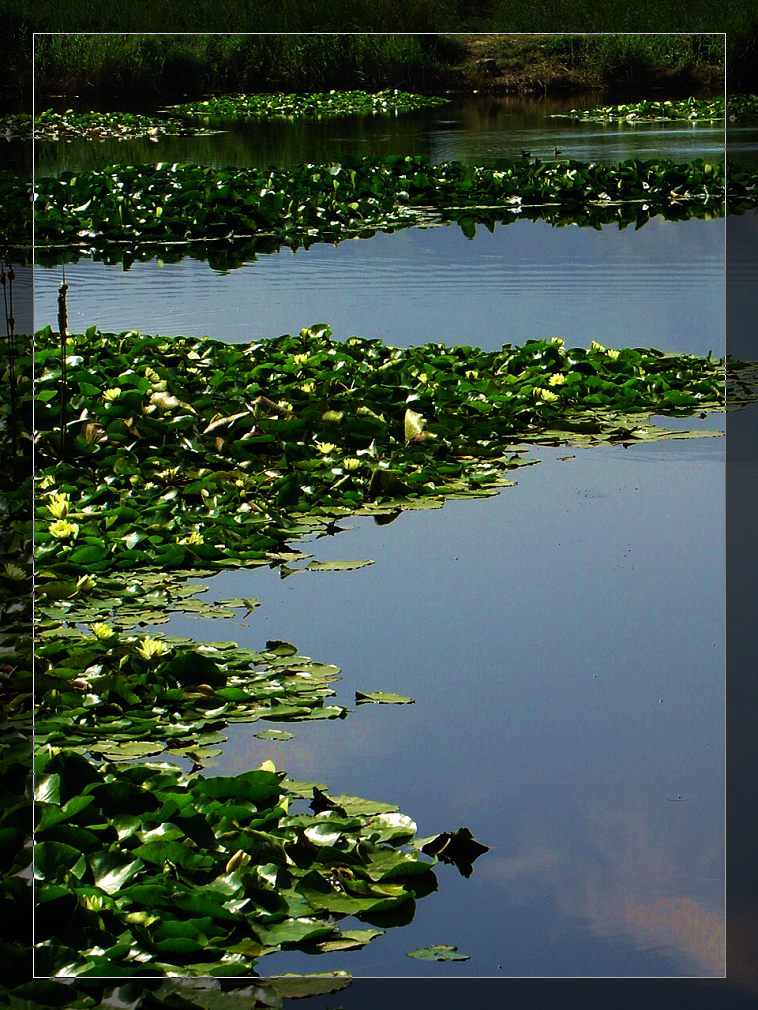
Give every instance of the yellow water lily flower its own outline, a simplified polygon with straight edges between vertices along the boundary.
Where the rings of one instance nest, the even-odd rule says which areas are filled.
[[[342,460],[341,467],[346,471],[354,471],[361,467],[361,461],[354,457],[347,457]]]
[[[120,396],[122,391],[120,387],[114,387],[105,390],[102,395],[103,399],[107,402],[111,402],[116,400]]]
[[[608,357],[613,360],[619,359],[620,354],[620,350],[608,348],[606,352]]]
[[[565,375],[561,373],[555,373],[548,379],[548,384],[552,386],[561,385],[565,383],[566,381]]]
[[[63,518],[49,525],[48,529],[51,535],[57,539],[75,539],[79,531],[79,526],[75,523],[68,522]]]
[[[204,539],[201,533],[195,530],[188,535],[177,540],[177,544],[183,545],[200,544],[204,543]]]
[[[533,394],[536,399],[546,402],[550,402],[557,401],[560,397],[555,393],[548,389],[538,387],[533,389]]]
[[[136,652],[147,661],[165,655],[171,651],[171,646],[163,640],[151,638],[150,636],[146,636],[137,647]]]
[[[325,455],[328,455],[332,453],[337,449],[336,445],[331,443],[325,442],[316,441],[315,444],[319,452]]]
[[[306,353],[301,353],[293,356],[293,362],[297,365],[302,365],[306,363],[309,359],[310,355]]]
[[[29,576],[18,566],[13,563],[7,562],[4,566],[3,570],[6,577],[15,581],[23,581]]]
[[[605,353],[606,349],[603,345],[598,342],[593,340],[591,344],[590,350],[600,353]]]
[[[98,640],[105,642],[115,637],[116,633],[114,629],[104,622],[96,622],[91,627],[92,632]]]
[[[48,508],[52,515],[58,519],[64,519],[67,515],[70,509],[70,501],[68,493],[53,493],[47,503]]]

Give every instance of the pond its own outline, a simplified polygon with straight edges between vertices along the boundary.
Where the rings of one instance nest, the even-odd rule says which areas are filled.
[[[415,919],[354,952],[314,957],[291,952],[271,955],[261,967],[270,972],[346,969],[358,976],[719,976],[724,965],[723,796],[723,438],[711,437],[584,449],[541,448],[530,455],[541,463],[520,469],[517,484],[492,499],[450,502],[441,510],[406,512],[388,526],[364,518],[344,522],[350,531],[305,545],[319,559],[371,558],[376,564],[356,571],[287,577],[267,568],[221,574],[210,580],[209,598],[258,597],[264,605],[242,622],[174,618],[159,630],[205,640],[229,638],[256,649],[268,639],[290,640],[307,656],[343,667],[337,700],[353,708],[354,691],[393,691],[414,697],[414,706],[360,706],[343,721],[298,724],[290,741],[263,741],[247,726],[230,728],[228,744],[209,773],[235,774],[270,758],[292,776],[327,783],[333,791],[392,801],[416,820],[421,836],[466,825],[489,848],[468,880],[440,865],[438,890],[418,902]],[[66,267],[70,328],[194,334],[241,342],[328,321],[339,339],[355,333],[405,347],[430,340],[492,348],[558,333],[569,346],[652,346],[671,351],[723,355],[724,221],[667,222],[657,218],[638,231],[592,230],[521,221],[466,239],[456,226],[409,230],[292,253],[286,249],[224,274],[188,258],[177,264],[135,263],[128,271],[84,260]],[[570,104],[479,97],[395,119],[245,126],[208,138],[167,138],[155,144],[37,145],[39,174],[126,160],[183,159],[242,164],[332,160],[349,153],[415,153],[480,162],[528,149],[548,159],[556,147],[577,158],[723,156],[723,131],[686,126],[605,128],[544,117]],[[60,267],[35,270],[35,327],[55,323]],[[435,943],[456,945],[471,960],[442,964],[412,960],[406,952]],[[723,416],[665,422],[680,427],[723,430]]]
[[[84,167],[95,168],[118,162],[195,161],[216,166],[243,165],[262,166],[328,162],[343,156],[410,154],[424,155],[436,161],[457,160],[486,165],[501,157],[519,157],[524,149],[545,161],[554,159],[556,146],[565,158],[611,162],[632,158],[669,158],[683,162],[698,157],[723,161],[725,133],[717,124],[662,123],[627,126],[593,124],[552,117],[569,111],[596,105],[599,99],[594,95],[562,99],[451,95],[449,104],[386,117],[369,115],[294,122],[256,121],[245,123],[218,121],[208,126],[223,131],[213,136],[161,138],[159,142],[147,140],[37,144],[36,169],[41,176]],[[755,145],[755,134],[745,135],[745,145]]]

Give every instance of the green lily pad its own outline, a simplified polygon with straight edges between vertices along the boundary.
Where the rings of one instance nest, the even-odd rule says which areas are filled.
[[[256,737],[266,740],[289,740],[294,738],[295,734],[286,731],[273,729],[266,729],[255,734]]]
[[[416,704],[413,698],[389,692],[365,692],[355,691],[356,704],[359,705],[368,703],[385,704]]]
[[[306,567],[306,570],[315,571],[344,571],[362,568],[374,564],[374,560],[335,560],[333,561],[310,561]]]
[[[465,961],[470,959],[469,955],[458,952],[458,948],[454,946],[437,944],[415,950],[407,953],[407,956],[417,959],[424,960],[430,960],[442,962],[447,961]]]

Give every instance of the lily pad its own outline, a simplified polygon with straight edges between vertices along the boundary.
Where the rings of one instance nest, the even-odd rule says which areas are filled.
[[[356,704],[360,705],[369,703],[384,704],[415,704],[415,700],[409,697],[389,692],[365,692],[355,691]]]
[[[362,568],[374,564],[373,560],[364,559],[366,560],[344,560],[322,561],[312,561],[307,564],[306,569],[312,571],[344,571]]]
[[[293,739],[295,734],[286,731],[274,729],[266,729],[255,734],[256,737],[266,740],[279,740],[283,741]]]
[[[421,960],[431,960],[440,962],[449,961],[465,961],[470,959],[470,955],[460,953],[455,946],[437,944],[415,950],[407,953],[407,956]]]

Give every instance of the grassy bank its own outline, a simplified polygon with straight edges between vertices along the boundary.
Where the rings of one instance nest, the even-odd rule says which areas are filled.
[[[463,77],[470,85],[511,92],[535,92],[540,93],[597,89],[648,96],[653,91],[664,89],[667,94],[704,89],[719,89],[723,86],[724,36],[715,34],[643,35],[483,35],[456,36],[466,46],[468,58],[460,68]]]
[[[432,91],[447,88],[469,90],[474,88],[513,91],[550,91],[607,88],[644,91],[657,87],[693,89],[720,85],[723,75],[723,37],[718,35],[544,36],[463,35],[405,35],[282,35],[106,36],[40,36],[36,43],[36,76],[39,94],[91,94],[126,101],[157,96],[194,96],[217,91],[308,91],[332,88],[380,88],[392,85]]]
[[[36,56],[37,85],[41,93],[100,94],[127,101],[131,98],[199,96],[208,92],[272,91],[316,91],[333,88],[348,89],[357,88],[376,89],[396,84],[423,90],[438,90],[448,80],[450,63],[462,60],[466,49],[454,40],[420,35],[393,35],[213,36],[78,36],[46,36],[37,39]]]
[[[47,0],[40,0],[31,14],[20,15],[10,0],[0,0],[3,30],[0,52],[9,71],[0,82],[0,92],[31,94],[32,32],[191,32],[197,24],[209,32],[302,32],[298,35],[75,36],[38,35],[36,42],[37,85],[41,94],[98,95],[103,101],[176,96],[196,97],[207,91],[305,90],[396,87],[431,91],[444,88],[496,87],[507,90],[577,90],[596,87],[644,90],[651,87],[696,88],[718,85],[723,63],[723,35],[683,35],[681,31],[727,33],[727,66],[732,89],[749,91],[758,81],[758,13],[731,12],[727,21],[699,2],[690,5],[687,23],[664,8],[601,16],[580,2],[546,2],[537,10],[522,11],[499,0],[476,4],[450,0],[402,5],[393,0],[349,3],[339,0],[327,4],[258,3],[254,11],[222,2],[202,9],[192,1],[96,10],[75,0],[62,11]],[[598,32],[610,28],[614,31],[674,31],[677,35],[606,35],[502,36],[502,32]],[[362,31],[397,34],[331,35],[317,33]],[[481,60],[496,60],[497,74],[481,66]]]

